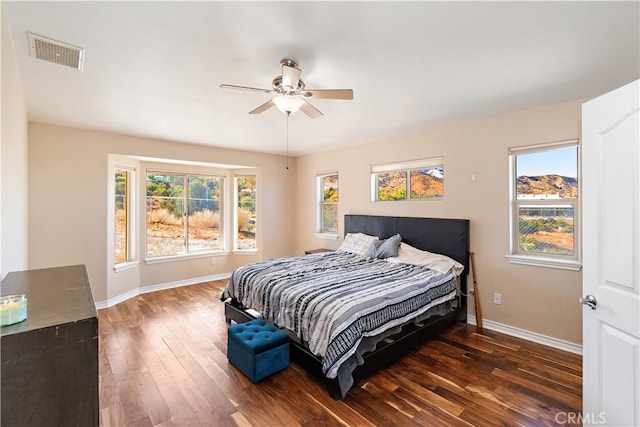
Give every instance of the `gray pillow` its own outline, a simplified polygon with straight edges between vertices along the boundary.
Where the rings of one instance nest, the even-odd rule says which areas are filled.
[[[391,257],[396,257],[398,254],[398,249],[400,245],[402,239],[400,234],[395,234],[397,235],[392,236],[387,239],[383,240],[373,241],[366,255],[371,258],[376,258],[383,259]]]

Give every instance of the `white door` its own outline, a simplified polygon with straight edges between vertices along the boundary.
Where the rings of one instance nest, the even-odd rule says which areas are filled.
[[[636,81],[584,104],[582,112],[582,137],[583,263],[583,298],[590,296],[596,299],[595,310],[585,304],[583,311],[583,417],[585,425],[640,426],[640,247],[640,179],[638,170],[640,162],[640,137],[639,133],[640,115],[640,81]]]

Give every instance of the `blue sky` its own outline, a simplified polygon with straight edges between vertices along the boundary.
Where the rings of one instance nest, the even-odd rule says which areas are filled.
[[[549,174],[555,174],[568,177],[577,178],[577,146],[570,146],[546,151],[527,154],[521,154],[517,156],[517,176],[535,176]]]

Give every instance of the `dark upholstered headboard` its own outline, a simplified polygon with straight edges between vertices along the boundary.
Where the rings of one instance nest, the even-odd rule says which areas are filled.
[[[376,236],[385,239],[399,232],[403,241],[414,247],[431,252],[442,254],[454,259],[464,265],[465,269],[461,276],[461,290],[466,293],[466,279],[469,272],[470,232],[470,222],[466,219],[453,219],[429,218],[376,216],[367,215],[345,215],[345,233],[363,233]]]

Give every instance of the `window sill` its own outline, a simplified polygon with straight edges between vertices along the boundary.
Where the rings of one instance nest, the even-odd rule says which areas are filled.
[[[131,269],[137,267],[139,263],[138,261],[127,261],[129,262],[124,262],[114,265],[113,269],[116,273],[119,272]]]
[[[568,270],[575,271],[581,271],[582,265],[579,261],[548,258],[520,255],[507,255],[506,257],[510,263],[517,264],[535,266]]]
[[[418,201],[427,202],[443,202],[445,201],[444,196],[440,196],[442,197],[425,197],[421,198],[419,197],[400,199],[391,199],[385,200],[375,199],[371,199],[371,202],[375,203],[398,202],[414,202]]]
[[[324,233],[317,233],[314,235],[318,238],[320,238],[330,240],[337,240],[338,238],[338,234]]]
[[[183,261],[193,259],[204,258],[208,258],[218,256],[224,256],[230,253],[227,251],[216,251],[214,252],[210,252],[194,254],[167,256],[145,259],[145,264],[154,264],[167,262],[178,261]]]
[[[235,255],[255,255],[259,252],[258,251],[257,249],[249,249],[245,250],[234,250],[231,252]]]

